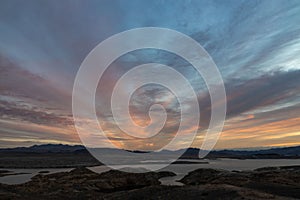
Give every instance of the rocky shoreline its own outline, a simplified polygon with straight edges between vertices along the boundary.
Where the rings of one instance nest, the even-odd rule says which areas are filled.
[[[1,199],[184,199],[284,199],[296,199],[300,198],[300,166],[291,166],[287,167],[274,167],[262,168],[251,171],[231,171],[211,169],[198,169],[189,173],[179,181],[185,186],[167,186],[161,185],[159,179],[165,177],[177,175],[172,172],[158,172],[136,173],[130,173],[112,170],[99,174],[83,167],[75,169],[69,172],[61,172],[47,175],[43,174],[39,174],[33,177],[29,182],[17,185],[12,185],[0,184],[0,193]]]

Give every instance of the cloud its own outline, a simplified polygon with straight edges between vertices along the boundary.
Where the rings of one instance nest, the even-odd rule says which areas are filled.
[[[282,138],[300,139],[295,131],[298,127],[296,123],[299,102],[300,62],[300,29],[299,20],[300,6],[299,1],[284,2],[276,0],[271,3],[264,1],[209,1],[184,1],[175,3],[170,0],[153,2],[149,1],[69,1],[59,2],[47,1],[42,3],[35,1],[7,1],[3,0],[0,7],[0,52],[0,118],[11,127],[9,133],[16,136],[12,139],[3,132],[6,142],[12,144],[14,139],[18,144],[37,143],[41,141],[58,141],[60,134],[62,142],[76,142],[65,134],[76,134],[72,127],[71,106],[72,85],[77,71],[83,59],[98,43],[115,33],[132,28],[147,26],[156,26],[170,28],[186,33],[202,44],[215,61],[224,79],[227,95],[227,122],[220,145],[231,147],[230,140],[237,141],[237,145],[250,146],[257,145],[276,145],[293,143]],[[150,62],[157,62],[168,65],[179,71],[190,81],[198,96],[201,120],[198,128],[188,123],[183,124],[187,136],[191,130],[199,129],[199,138],[201,138],[209,123],[211,111],[210,98],[204,81],[186,61],[170,53],[152,50],[146,50],[131,53],[123,56],[111,65],[100,82],[97,90],[96,103],[98,117],[109,133],[109,137],[119,145],[131,148],[147,148],[154,149],[167,143],[174,135],[178,129],[180,117],[178,101],[169,91],[155,87],[141,88],[132,98],[130,109],[133,118],[137,124],[142,125],[149,123],[148,109],[154,103],[161,103],[168,111],[168,119],[158,138],[146,141],[120,136],[120,130],[115,126],[110,109],[110,96],[115,83],[126,71],[139,64]],[[27,123],[34,128],[33,134],[23,126],[19,128],[18,123]],[[86,106],[82,96],[82,110]],[[124,96],[129,92],[124,85]],[[39,132],[37,126],[42,126],[43,131]],[[188,93],[185,104],[189,105]],[[257,144],[259,134],[263,135]],[[193,113],[195,109],[191,108],[189,112]],[[271,135],[264,135],[269,130]],[[21,134],[22,128],[27,130]],[[240,140],[233,139],[240,136]],[[60,129],[67,126],[66,130]],[[0,144],[5,144],[4,139]],[[243,137],[247,141],[242,142]],[[145,135],[150,133],[139,133]]]
[[[300,70],[291,71],[285,72],[273,72],[268,75],[264,75],[255,79],[245,81],[239,80],[232,80],[230,84],[226,84],[227,96],[227,110],[228,116],[232,116],[251,110],[261,107],[264,107],[279,103],[285,100],[288,101],[288,99],[295,97],[299,93],[300,89],[299,85],[300,79]]]
[[[41,124],[32,123],[27,121],[23,121],[7,119],[0,119],[0,130],[1,136],[0,141],[1,147],[26,146],[30,146],[34,144],[51,143],[60,143],[75,144],[79,144],[80,141],[73,126],[67,125],[69,126],[54,126],[46,124],[45,125]]]
[[[38,75],[21,68],[12,61],[1,55],[0,60],[0,128],[1,137],[0,141],[1,147],[24,146],[29,146],[34,144],[49,143],[78,143],[79,139],[73,126],[73,121],[70,109],[70,94],[63,90],[57,88],[49,81]]]
[[[9,119],[19,121],[19,120],[24,121],[25,121],[37,124],[61,126],[74,124],[73,123],[72,116],[67,116],[56,114],[55,110],[52,111],[48,109],[49,110],[41,110],[41,108],[28,108],[25,103],[25,105],[20,105],[23,103],[19,102],[19,105],[14,103],[12,103],[5,101],[0,101],[0,117],[3,119]]]

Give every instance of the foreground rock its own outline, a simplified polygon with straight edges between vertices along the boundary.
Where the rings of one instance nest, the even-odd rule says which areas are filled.
[[[129,173],[112,170],[101,174],[98,174],[85,168],[78,168],[68,172],[63,172],[47,175],[39,174],[32,178],[32,180],[26,183],[14,186],[1,184],[0,187],[0,194],[2,199],[83,199],[98,199],[104,197],[106,194],[119,191],[136,189],[154,185],[160,185],[159,179],[166,176],[174,176],[175,174],[171,172],[161,172],[157,173],[153,172],[143,173]]]
[[[241,188],[245,188],[249,190],[262,192],[267,194],[271,194],[275,196],[279,196],[293,198],[300,198],[300,166],[293,166],[289,167],[274,167],[262,168],[252,171],[234,171],[232,172],[223,170],[207,169],[199,169],[189,173],[189,174],[179,181],[187,185],[219,185],[224,184],[232,186]]]
[[[48,175],[38,174],[29,182],[15,186],[0,184],[0,195],[1,199],[118,199],[122,200],[137,199],[170,199],[175,200],[183,199],[187,200],[192,199],[220,199],[224,200],[228,199],[246,199],[250,200],[255,199],[300,199],[300,167],[289,167],[262,168],[252,171],[230,171],[210,169],[199,169],[189,173],[180,181],[186,185],[182,186],[166,186],[160,185],[160,178],[168,176],[173,176],[176,174],[169,172],[128,173],[113,170],[100,174],[95,173],[85,168],[78,168],[68,172],[62,172]]]
[[[241,200],[239,199],[248,200],[263,200],[267,199],[278,200],[283,200],[294,199],[275,195],[245,188],[238,187],[230,185],[222,184],[205,184],[207,185],[191,186],[152,186],[134,190],[118,192],[107,195],[104,199],[129,200],[138,200],[142,199],[153,200],[159,199],[164,200],[164,199],[179,200],[194,200],[192,199],[199,200]]]

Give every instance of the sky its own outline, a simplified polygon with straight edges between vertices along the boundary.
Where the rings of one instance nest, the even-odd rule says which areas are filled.
[[[227,114],[225,124],[215,149],[234,148],[248,148],[290,146],[300,145],[300,1],[295,0],[251,1],[234,0],[222,1],[183,1],[111,0],[91,1],[67,0],[62,1],[54,0],[48,1],[30,0],[26,1],[10,0],[1,0],[0,5],[0,148],[52,143],[80,144],[80,140],[74,126],[72,114],[72,90],[75,77],[82,62],[87,55],[98,43],[115,34],[129,29],[143,27],[162,27],[176,30],[188,35],[201,44],[214,60],[223,78],[227,96]],[[113,86],[121,75],[136,65],[151,62],[161,63],[172,67],[184,75],[190,82],[197,94],[201,116],[200,126],[192,127],[185,123],[186,137],[189,137],[189,131],[196,129],[198,133],[193,143],[192,147],[200,147],[210,118],[210,103],[209,94],[202,78],[186,61],[168,52],[148,49],[132,52],[120,57],[108,69],[104,78],[100,80],[97,90],[96,103],[98,119],[112,143],[121,148],[153,150],[166,144],[175,134],[179,124],[180,116],[178,101],[171,92],[157,85],[149,85],[139,89],[133,95],[130,107],[133,120],[141,126],[149,123],[148,109],[151,104],[158,103],[164,106],[168,112],[168,118],[158,137],[145,142],[127,137],[120,137],[121,131],[113,120],[109,106],[109,100]],[[184,136],[172,149],[178,149],[186,141]],[[152,133],[139,133],[144,137]],[[87,128],[86,132],[92,131]]]

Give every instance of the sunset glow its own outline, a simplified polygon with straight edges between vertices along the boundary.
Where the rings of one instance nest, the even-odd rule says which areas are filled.
[[[83,60],[96,45],[111,35],[133,28],[154,26],[174,29],[190,36],[202,45],[214,60],[224,80],[227,98],[227,114],[224,128],[215,149],[276,147],[300,145],[300,1],[226,1],[226,4],[221,1],[158,1],[100,1],[62,1],[58,4],[53,1],[16,1],[12,2],[4,1],[0,3],[0,147],[30,146],[36,144],[60,143],[67,144],[81,144],[73,122],[72,111],[72,93],[75,76]],[[201,116],[199,126],[193,126],[187,122],[183,124],[184,132],[180,143],[173,145],[171,149],[180,149],[193,130],[199,131],[192,146],[200,148],[211,117],[210,95],[203,79],[187,61],[169,52],[147,49],[131,52],[122,56],[114,62],[105,73],[105,77],[100,80],[96,94],[96,106],[99,123],[105,128],[104,133],[116,147],[126,149],[156,150],[170,142],[175,135],[180,122],[180,106],[175,96],[168,90],[156,85],[149,85],[137,90],[131,98],[130,110],[133,121],[140,126],[146,126],[149,122],[148,108],[155,103],[161,104],[168,112],[168,118],[158,138],[138,139],[132,136],[123,134],[114,121],[110,107],[111,92],[118,79],[127,71],[137,65],[152,62],[168,65],[180,72],[189,80],[197,95]],[[103,132],[93,132],[99,124],[89,125],[83,130],[94,136],[96,147],[107,147],[99,145],[104,136]],[[136,137],[152,137],[152,131],[141,132]],[[124,96],[129,92],[130,85],[122,86]],[[194,111],[187,98],[185,106]],[[81,108],[87,107],[83,96]],[[81,119],[83,124],[91,119]],[[128,126],[134,133],[135,127]],[[183,95],[189,96],[182,90]],[[83,82],[82,87],[87,90]],[[161,43],[165,42],[162,37]]]

